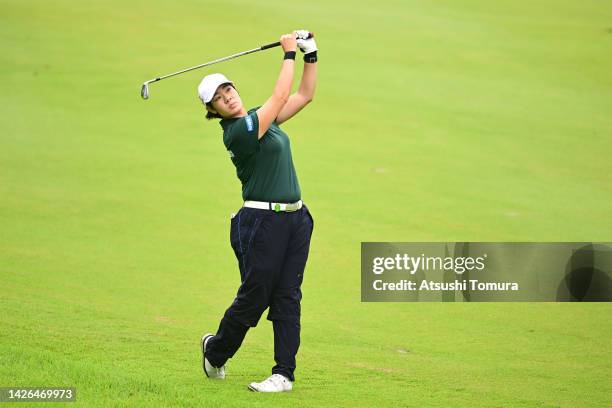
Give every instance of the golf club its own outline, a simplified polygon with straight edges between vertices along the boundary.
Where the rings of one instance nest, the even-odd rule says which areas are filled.
[[[249,50],[238,53],[225,57],[188,68],[169,74],[149,80],[144,82],[141,89],[141,96],[144,100],[149,99],[149,84],[155,82],[193,70],[221,62],[230,60],[241,56],[260,51],[276,47],[281,45],[281,42],[276,42],[265,45]],[[309,33],[308,38],[314,37],[314,33]]]

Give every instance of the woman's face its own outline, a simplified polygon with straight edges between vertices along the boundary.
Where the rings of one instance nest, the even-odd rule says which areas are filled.
[[[230,84],[224,84],[219,86],[214,95],[211,101],[213,109],[224,118],[230,118],[241,115],[243,112],[243,107],[241,99],[235,88]]]

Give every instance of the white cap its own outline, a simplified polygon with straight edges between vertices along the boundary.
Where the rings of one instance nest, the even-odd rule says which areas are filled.
[[[198,87],[198,92],[199,96],[203,103],[207,103],[211,101],[218,87],[223,84],[228,83],[234,84],[222,74],[218,73],[214,73],[216,74],[211,74],[204,77]]]

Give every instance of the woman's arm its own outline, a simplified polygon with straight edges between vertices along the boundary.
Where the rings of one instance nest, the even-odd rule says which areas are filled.
[[[305,62],[302,77],[298,91],[294,94],[290,96],[287,102],[280,112],[276,119],[276,123],[280,124],[286,121],[295,115],[313,99],[316,87],[317,73],[316,60],[317,62],[317,46],[312,34],[306,30],[296,30],[297,40],[297,44],[302,52],[304,52],[304,60]]]
[[[290,96],[288,100],[276,118],[276,122],[280,124],[291,118],[312,101],[315,93],[317,76],[317,63],[305,63],[299,88],[297,92]]]
[[[271,124],[277,117],[283,108],[288,102],[294,74],[294,69],[295,63],[294,59],[284,59],[278,79],[272,95],[257,111],[259,125],[258,138],[262,137],[268,129]],[[295,52],[297,47],[295,33],[281,36],[280,41],[284,52]]]

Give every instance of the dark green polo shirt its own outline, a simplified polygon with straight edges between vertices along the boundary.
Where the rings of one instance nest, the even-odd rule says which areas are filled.
[[[259,126],[257,112],[258,107],[249,110],[247,116],[238,118],[222,119],[220,124],[224,131],[223,141],[237,170],[237,175],[242,184],[242,196],[244,201],[249,200],[286,203],[295,202],[301,199],[301,191],[292,159],[289,136],[284,132],[273,122],[262,138],[258,139]]]

